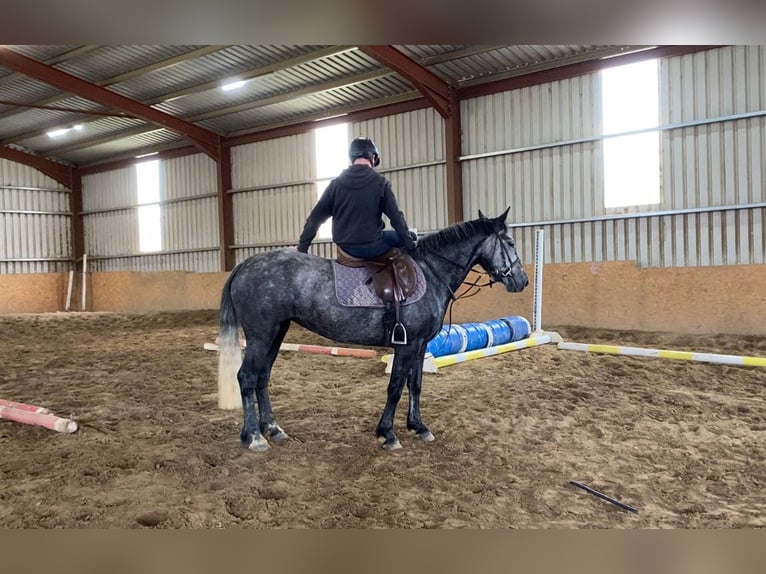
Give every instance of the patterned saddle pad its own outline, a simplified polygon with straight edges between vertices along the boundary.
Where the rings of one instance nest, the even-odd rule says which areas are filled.
[[[337,261],[333,261],[335,280],[335,290],[337,299],[340,305],[350,307],[383,307],[385,302],[377,296],[373,285],[370,271],[365,267],[350,267],[339,264]],[[404,307],[421,299],[426,289],[426,282],[422,269],[416,263],[415,267],[417,278],[416,289],[412,296],[401,302]]]

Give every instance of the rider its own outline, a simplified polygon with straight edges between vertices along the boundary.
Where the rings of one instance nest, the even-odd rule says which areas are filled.
[[[380,164],[380,155],[377,147],[371,139],[360,137],[351,142],[349,152],[350,165],[336,178],[332,180],[309,215],[299,239],[298,251],[306,253],[321,224],[332,216],[332,240],[344,251],[355,258],[370,259],[382,255],[394,247],[401,247],[411,251],[415,245],[413,238],[417,236],[410,231],[394,195],[389,181],[374,170]],[[387,215],[394,230],[384,230],[382,214]]]

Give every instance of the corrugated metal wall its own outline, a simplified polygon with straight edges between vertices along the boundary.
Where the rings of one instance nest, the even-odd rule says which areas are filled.
[[[434,231],[447,225],[446,204],[446,178],[444,121],[436,110],[429,108],[351,124],[351,138],[362,136],[372,138],[380,149],[381,163],[379,171],[389,179],[400,206],[410,227],[423,231]]]
[[[288,245],[296,245],[307,216],[316,202],[314,133],[310,132],[302,134],[233,147],[231,151],[235,247],[235,258],[238,263],[254,253]],[[312,245],[312,252],[319,254],[317,242]]]
[[[306,219],[317,199],[314,132],[239,146],[232,148],[232,186],[234,190],[234,222],[236,257],[238,262],[255,253],[284,246],[296,244]],[[350,138],[362,135],[373,138],[381,150],[382,162],[380,170],[391,182],[400,205],[411,227],[426,231],[439,229],[446,225],[446,199],[443,121],[435,110],[427,109],[351,124]],[[335,247],[330,241],[317,239],[311,245],[312,253],[325,257],[335,257]]]
[[[492,216],[509,207],[525,260],[532,261],[535,226],[547,229],[546,255],[549,262],[634,260],[643,266],[671,266],[764,263],[766,179],[766,46],[732,46],[664,60],[660,64],[662,171],[662,200],[647,216],[604,208],[600,116],[600,74],[587,75],[462,102],[465,219],[474,218],[479,208]],[[154,255],[139,253],[136,171],[134,167],[83,177],[85,246],[94,270],[156,270],[219,271],[215,163],[202,153],[161,162],[161,190],[163,251]],[[258,251],[295,244],[308,214],[316,201],[314,136],[312,132],[232,148],[232,175],[236,261]],[[382,150],[381,172],[389,178],[410,225],[427,232],[447,225],[444,122],[434,109],[425,109],[351,124],[350,136],[371,136]],[[59,186],[32,168],[0,159],[0,207],[3,225],[0,241],[1,272],[68,270],[71,240],[68,194],[57,191]],[[335,256],[331,242],[316,240],[311,249],[320,256]]]
[[[71,265],[71,215],[68,191],[55,181],[33,168],[0,158],[0,273],[40,273],[68,271]]]
[[[162,250],[156,253],[140,253],[137,197],[137,180],[135,166],[83,177],[83,195],[85,246],[89,259],[89,269],[96,271],[170,271],[174,270],[210,272],[219,270],[216,163],[202,153],[160,162],[160,190]]]
[[[462,102],[464,143],[463,162],[465,218],[474,218],[479,208],[492,215],[511,205],[511,221],[520,226],[514,231],[526,261],[532,261],[535,223],[546,230],[546,261],[555,262],[634,260],[643,266],[715,265],[764,262],[764,221],[766,145],[766,47],[738,45],[660,61],[662,202],[652,208],[657,216],[637,217],[628,210],[608,210],[604,208],[600,118],[600,74],[593,74]],[[749,204],[749,209],[714,209]],[[666,213],[684,209],[691,213]]]

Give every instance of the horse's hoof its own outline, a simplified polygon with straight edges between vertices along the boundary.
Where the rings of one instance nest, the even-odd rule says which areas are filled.
[[[386,440],[381,446],[384,450],[391,451],[401,449],[402,445],[398,439],[391,440]]]
[[[417,438],[418,438],[424,442],[429,443],[434,441],[435,439],[434,435],[429,431],[424,431],[426,432],[418,433],[416,434]]]
[[[267,440],[262,436],[257,438],[253,438],[248,446],[248,449],[257,452],[264,452],[268,450],[270,446]]]
[[[289,437],[279,425],[275,424],[269,427],[264,434],[271,440],[275,442],[280,443],[284,441],[289,438]]]
[[[277,443],[281,443],[288,439],[290,437],[284,431],[280,430],[280,431],[273,435],[270,435],[270,439]]]

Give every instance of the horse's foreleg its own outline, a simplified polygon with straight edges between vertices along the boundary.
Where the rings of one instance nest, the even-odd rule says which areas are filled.
[[[410,375],[407,380],[407,384],[409,397],[407,421],[407,429],[415,432],[417,437],[425,442],[430,442],[434,441],[434,436],[428,428],[422,421],[420,411],[420,399],[422,384],[423,362],[423,356],[425,349],[424,344],[421,353],[414,362]]]
[[[376,436],[383,440],[382,447],[387,450],[393,450],[402,447],[394,432],[393,427],[393,423],[396,409],[402,394],[404,386],[412,368],[412,354],[400,347],[395,354],[391,374],[387,391],[387,401],[376,430]]]

